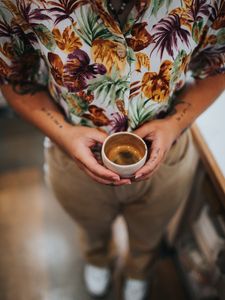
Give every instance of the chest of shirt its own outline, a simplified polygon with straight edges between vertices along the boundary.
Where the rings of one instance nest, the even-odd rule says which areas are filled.
[[[110,131],[127,130],[127,119],[132,130],[145,121],[156,117],[162,110],[166,110],[170,103],[170,98],[176,89],[180,88],[185,82],[185,75],[193,50],[198,46],[203,29],[209,16],[209,3],[206,1],[196,8],[194,1],[166,1],[158,4],[154,0],[140,16],[134,6],[122,31],[119,25],[107,10],[106,1],[56,1],[33,1],[29,7],[18,6],[26,23],[21,25],[27,37],[31,31],[36,37],[30,42],[34,48],[40,51],[48,67],[49,75],[49,90],[54,99],[60,103],[72,122],[76,124],[106,128],[110,127]],[[22,20],[16,16],[17,21]]]
[[[38,42],[34,47],[39,47],[44,56],[48,57],[49,52],[59,55],[60,59],[64,64],[67,60],[69,55],[75,50],[79,49],[84,50],[92,61],[96,62],[104,60],[103,56],[111,56],[111,60],[107,57],[107,69],[111,69],[114,63],[121,72],[128,53],[131,55],[126,59],[130,62],[140,62],[140,58],[146,62],[149,58],[152,71],[158,72],[162,62],[166,60],[175,61],[181,49],[185,51],[188,56],[199,42],[192,35],[193,27],[198,25],[198,22],[190,19],[191,9],[185,6],[186,1],[181,5],[181,1],[172,1],[169,7],[165,5],[157,8],[150,5],[140,18],[136,19],[137,12],[133,9],[130,14],[123,33],[120,29],[119,24],[111,16],[103,1],[99,1],[100,5],[96,8],[89,0],[85,5],[79,5],[79,1],[74,5],[64,5],[58,0],[41,5],[34,2],[31,6],[30,11],[30,29],[34,31]],[[200,17],[206,20],[208,16],[199,12],[199,16],[195,16],[196,20]],[[194,28],[197,32],[198,28]]]

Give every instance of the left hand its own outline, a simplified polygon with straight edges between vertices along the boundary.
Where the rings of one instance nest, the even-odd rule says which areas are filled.
[[[177,137],[179,131],[176,127],[172,121],[165,119],[161,120],[154,120],[146,123],[133,132],[138,135],[145,140],[150,142],[151,145],[149,150],[150,152],[150,156],[148,160],[142,168],[137,171],[135,175],[136,181],[145,180],[151,177],[154,172],[158,169],[160,165],[163,161]]]

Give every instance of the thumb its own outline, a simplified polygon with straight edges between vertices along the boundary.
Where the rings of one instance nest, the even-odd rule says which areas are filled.
[[[145,124],[141,126],[137,129],[134,131],[132,132],[135,134],[136,134],[142,138],[144,138],[151,132],[151,128],[150,123],[146,124]]]
[[[92,132],[92,136],[91,137],[96,141],[102,144],[106,138],[107,138],[108,134],[98,129],[94,129]]]

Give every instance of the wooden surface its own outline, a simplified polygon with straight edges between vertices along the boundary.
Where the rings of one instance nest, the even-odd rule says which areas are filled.
[[[201,132],[196,124],[195,123],[192,127],[192,131],[194,139],[199,151],[200,155],[201,158],[208,173],[212,180],[217,191],[224,206],[225,208],[225,179],[220,167],[217,163],[213,155],[205,141],[201,133]]]
[[[225,128],[224,116],[225,106],[225,90],[208,109],[202,114],[198,117],[195,123],[197,125],[202,137],[206,143],[208,148],[217,164],[219,168],[225,179],[225,140],[224,136]]]

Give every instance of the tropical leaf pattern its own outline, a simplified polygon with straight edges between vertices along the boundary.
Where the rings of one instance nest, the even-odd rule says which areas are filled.
[[[59,48],[67,53],[70,53],[77,49],[81,48],[82,44],[82,43],[81,39],[77,36],[72,27],[73,26],[67,26],[64,30],[62,34],[59,29],[60,28],[54,28],[52,32],[56,43]]]
[[[40,89],[47,89],[54,100],[62,107],[70,123],[85,126],[96,127],[110,133],[120,131],[133,130],[145,122],[167,114],[173,104],[171,100],[176,92],[184,86],[188,71],[195,79],[202,79],[206,77],[225,72],[225,0],[137,0],[123,28],[120,27],[108,10],[107,0],[1,0],[0,11],[0,84],[11,83],[19,93],[32,93]]]
[[[45,25],[41,24],[33,26],[34,31],[38,37],[40,41],[48,50],[53,51],[56,47],[56,42],[54,37],[52,33]]]
[[[157,15],[157,14],[160,10],[160,9],[166,2],[167,8],[168,8],[172,0],[153,0],[153,7],[151,13],[155,15]]]

